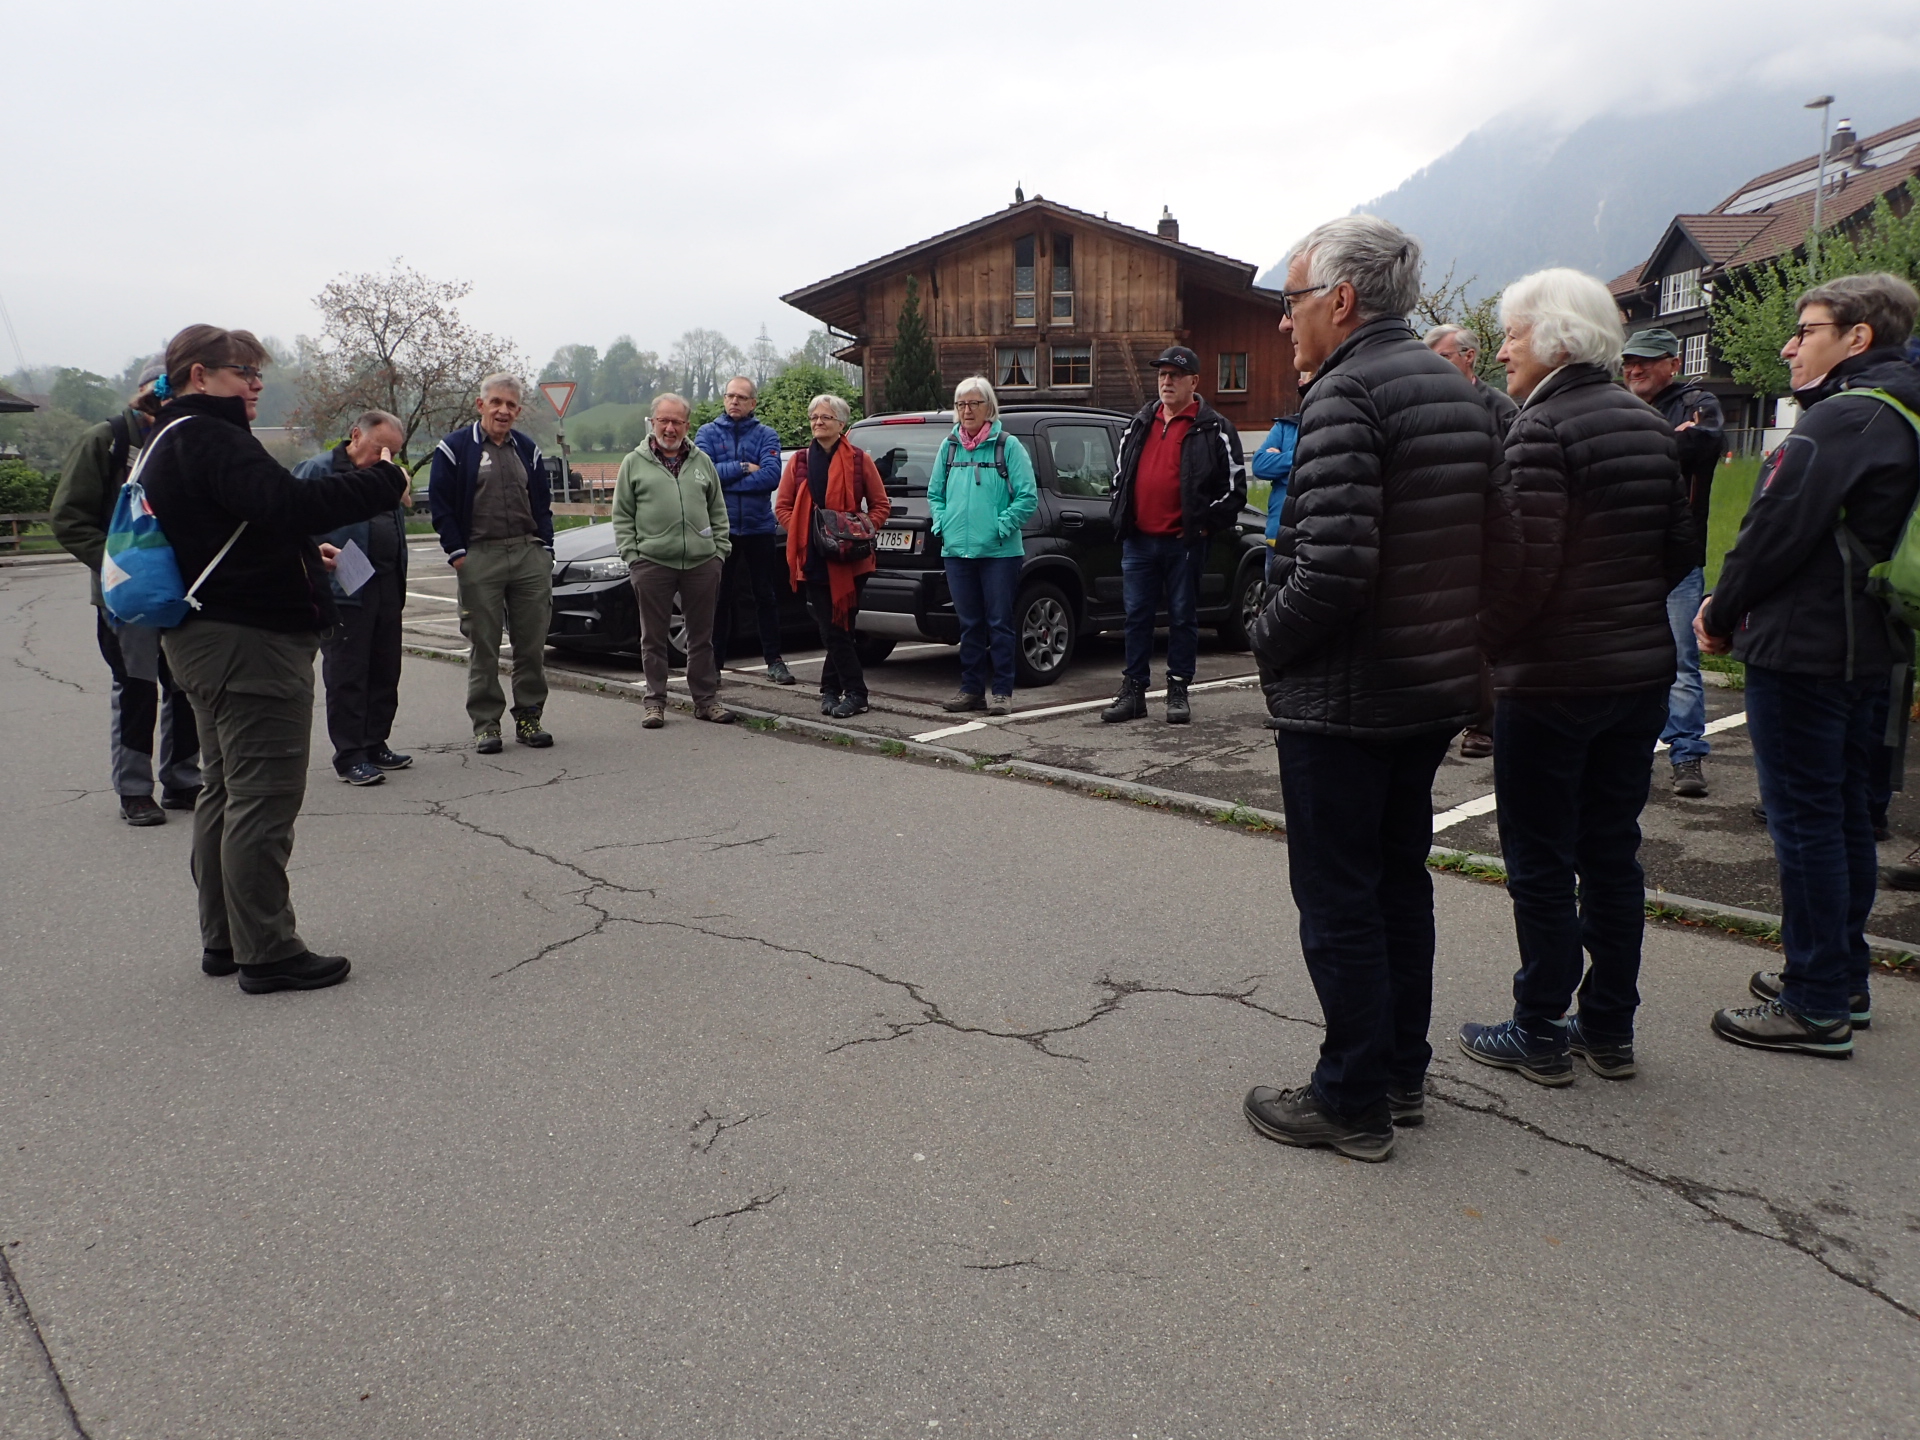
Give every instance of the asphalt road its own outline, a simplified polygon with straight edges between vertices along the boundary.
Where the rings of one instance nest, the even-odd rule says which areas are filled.
[[[310,942],[355,958],[351,981],[321,994],[253,997],[198,974],[185,825],[129,830],[104,793],[105,683],[77,570],[0,570],[0,713],[5,713],[0,1085],[0,1432],[9,1437],[868,1436],[1893,1436],[1920,1433],[1920,1135],[1902,1103],[1920,1056],[1920,989],[1881,981],[1874,1026],[1850,1064],[1757,1055],[1712,1041],[1704,1023],[1769,953],[1713,933],[1649,930],[1637,1080],[1550,1092],[1465,1062],[1445,1042],[1458,1023],[1503,1012],[1512,960],[1509,911],[1500,888],[1436,876],[1440,939],[1430,1120],[1379,1167],[1268,1144],[1238,1114],[1247,1085],[1303,1079],[1318,1037],[1277,840],[1032,784],[673,717],[642,733],[634,704],[561,690],[548,712],[558,745],[484,760],[468,748],[457,667],[410,660],[396,740],[417,766],[369,791],[334,784],[320,750],[294,861],[295,898]]]

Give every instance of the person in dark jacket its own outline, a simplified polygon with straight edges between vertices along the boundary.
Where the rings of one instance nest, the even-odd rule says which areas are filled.
[[[1844,1058],[1853,1051],[1854,1031],[1870,1025],[1869,952],[1863,935],[1877,881],[1869,795],[1876,747],[1903,739],[1915,639],[1869,590],[1867,571],[1894,552],[1920,490],[1915,428],[1897,407],[1863,392],[1879,390],[1920,414],[1920,375],[1903,355],[1920,310],[1920,294],[1896,275],[1876,273],[1839,278],[1806,291],[1798,301],[1799,324],[1782,352],[1803,415],[1786,441],[1766,458],[1734,547],[1694,623],[1703,652],[1732,654],[1746,665],[1746,709],[1764,807],[1780,873],[1784,970],[1756,972],[1749,987],[1762,1004],[1718,1011],[1710,1025],[1722,1039],[1760,1048]]]
[[[499,645],[504,627],[512,646],[513,714],[517,743],[544,749],[554,741],[541,722],[549,687],[544,670],[544,650],[551,619],[553,544],[550,483],[534,440],[513,428],[523,406],[519,379],[504,372],[483,379],[476,407],[481,419],[444,437],[434,452],[429,489],[430,511],[443,548],[457,574],[461,629],[470,643],[467,707],[479,754],[495,754],[503,750],[500,723],[506,704],[499,677]]]
[[[1711,487],[1724,442],[1725,423],[1719,399],[1697,381],[1683,376],[1683,343],[1670,330],[1659,328],[1634,332],[1624,348],[1624,376],[1628,389],[1664,415],[1674,434],[1695,525],[1695,563],[1669,594],[1668,613],[1677,653],[1668,722],[1660,739],[1669,746],[1673,794],[1687,798],[1703,798],[1709,794],[1704,765],[1711,748],[1705,734],[1706,717],[1704,691],[1692,622],[1704,595],[1704,570]]]
[[[1693,562],[1693,526],[1670,429],[1661,415],[1612,381],[1623,339],[1617,306],[1602,282],[1576,271],[1549,268],[1509,285],[1501,300],[1508,392],[1524,402],[1506,434],[1505,456],[1522,517],[1522,564],[1518,582],[1483,614],[1482,640],[1493,663],[1496,697],[1494,771],[1500,834],[1520,956],[1510,1020],[1462,1026],[1458,1043],[1468,1057],[1550,1087],[1572,1083],[1574,1054],[1605,1079],[1634,1074],[1633,1030],[1644,923],[1644,879],[1637,855],[1656,739],[1666,721],[1674,655],[1665,598]],[[1568,1018],[1578,987],[1579,1013]]]
[[[693,443],[714,462],[723,488],[732,546],[723,565],[714,635],[718,655],[723,661],[733,632],[739,586],[744,579],[754,598],[757,628],[768,678],[781,685],[794,685],[795,678],[783,659],[780,630],[780,588],[784,585],[778,529],[770,500],[781,479],[781,448],[778,432],[756,419],[757,387],[749,377],[735,376],[728,381],[722,396],[723,414],[698,428]]]
[[[397,709],[402,658],[401,613],[404,607],[407,564],[405,509],[398,505],[386,513],[315,536],[324,559],[332,560],[351,543],[373,568],[372,576],[350,593],[335,574],[331,585],[340,620],[321,642],[328,732],[334,747],[333,764],[339,779],[360,786],[382,783],[387,772],[407,768],[412,757],[394,752],[388,743]],[[390,413],[371,409],[357,419],[344,442],[293,467],[296,479],[308,480],[365,468],[385,453],[397,453],[405,444],[404,426]]]
[[[1327,1031],[1311,1083],[1290,1091],[1257,1086],[1245,1099],[1245,1114],[1260,1132],[1288,1144],[1329,1146],[1358,1160],[1385,1160],[1393,1147],[1393,1123],[1418,1124],[1422,1116],[1435,937],[1427,854],[1431,844],[1432,780],[1452,738],[1479,710],[1481,657],[1478,617],[1486,591],[1508,584],[1518,561],[1518,529],[1501,449],[1486,410],[1463,375],[1420,343],[1405,318],[1419,294],[1419,242],[1385,220],[1361,214],[1328,222],[1303,240],[1288,264],[1282,330],[1291,335],[1299,365],[1317,375],[1307,391],[1278,544],[1279,579],[1254,627],[1253,642],[1277,744],[1288,828],[1287,857],[1306,963],[1326,1017]]]
[[[109,730],[111,778],[122,818],[131,826],[144,827],[165,824],[167,810],[192,811],[200,794],[199,745],[191,705],[173,681],[160,649],[158,629],[119,622],[106,612],[100,582],[108,530],[120,491],[153,428],[160,402],[151,392],[163,369],[156,361],[142,370],[137,394],[123,413],[86,431],[65,458],[52,502],[52,531],[62,547],[89,567],[98,645],[112,677]],[[157,724],[160,803],[153,800]]]
[[[327,571],[311,535],[389,511],[408,489],[408,476],[384,454],[367,467],[300,482],[274,461],[250,431],[269,355],[252,333],[195,324],[172,338],[156,392],[165,396],[140,474],[153,515],[170,543],[188,586],[199,580],[195,609],[161,640],[171,672],[192,703],[202,746],[204,788],[196,812],[192,859],[206,974],[238,975],[246,992],[322,988],[347,978],[346,959],[312,954],[298,933],[286,878],[295,822],[304,797],[313,712],[313,666],[320,636],[337,618]]]
[[[1197,668],[1199,583],[1211,537],[1236,525],[1247,494],[1246,470],[1237,430],[1198,394],[1199,358],[1190,348],[1175,345],[1156,358],[1159,399],[1137,412],[1121,438],[1110,510],[1113,532],[1122,545],[1123,590],[1127,617],[1123,679],[1115,700],[1102,713],[1103,722],[1118,723],[1145,716],[1155,621],[1164,597],[1168,618],[1166,722],[1183,725],[1192,719],[1188,691]]]

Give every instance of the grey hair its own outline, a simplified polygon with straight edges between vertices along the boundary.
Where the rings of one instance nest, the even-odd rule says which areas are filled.
[[[1422,254],[1418,240],[1388,221],[1369,214],[1355,214],[1329,221],[1310,232],[1298,245],[1293,254],[1307,258],[1307,280],[1310,285],[1330,288],[1343,282],[1351,285],[1356,295],[1357,317],[1361,322],[1410,314],[1418,301]]]
[[[1905,280],[1888,272],[1871,272],[1837,278],[1808,290],[1798,297],[1797,311],[1813,304],[1825,304],[1842,327],[1865,324],[1873,331],[1873,347],[1904,344],[1913,332],[1920,312],[1920,294]]]
[[[975,375],[963,379],[955,388],[953,397],[956,409],[962,396],[970,392],[978,394],[985,400],[988,420],[997,418],[999,411],[997,397],[989,381],[983,376]]]
[[[373,429],[382,426],[389,426],[405,434],[405,426],[397,417],[386,411],[377,409],[369,409],[360,414],[355,420],[351,428],[365,434],[370,434]]]
[[[723,399],[725,390],[735,383],[743,383],[747,385],[751,396],[757,400],[758,388],[752,378],[744,375],[734,375],[727,380],[722,388]]]
[[[850,405],[842,396],[829,393],[823,393],[813,397],[807,404],[807,414],[810,420],[816,407],[824,403],[829,407],[837,422],[843,426],[849,425],[851,418]]]
[[[650,418],[657,417],[659,409],[663,402],[672,402],[681,406],[685,415],[690,419],[692,407],[686,398],[674,392],[661,392],[653,397],[650,405],[649,414]]]
[[[1624,341],[1624,328],[1618,305],[1604,284],[1590,275],[1567,268],[1551,268],[1532,273],[1510,284],[1502,294],[1499,310],[1502,323],[1510,332],[1523,327],[1530,329],[1530,345],[1536,360],[1560,364],[1583,363],[1618,368]]]
[[[1436,350],[1439,344],[1452,337],[1458,336],[1457,346],[1460,350],[1477,354],[1481,348],[1479,340],[1473,331],[1455,324],[1441,324],[1428,329],[1422,336],[1422,343],[1431,350]]]
[[[524,394],[521,382],[515,375],[505,372],[488,375],[481,383],[478,391],[480,398],[484,398],[489,392],[497,389],[511,392],[516,401],[524,401]]]

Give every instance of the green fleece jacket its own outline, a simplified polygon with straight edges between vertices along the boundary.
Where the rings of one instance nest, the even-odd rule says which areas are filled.
[[[611,517],[620,557],[630,565],[642,558],[673,569],[689,570],[716,558],[725,560],[731,548],[724,492],[713,461],[690,442],[677,478],[655,455],[647,441],[624,457],[617,477]]]
[[[92,602],[103,607],[99,576],[106,549],[107,530],[124,480],[146,439],[148,418],[130,408],[123,413],[131,440],[126,469],[116,471],[112,464],[113,435],[111,422],[102,422],[85,432],[65,459],[52,502],[51,528],[59,544],[92,571]]]

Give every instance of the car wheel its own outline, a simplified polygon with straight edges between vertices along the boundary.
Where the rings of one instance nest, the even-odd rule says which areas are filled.
[[[1218,629],[1223,643],[1236,650],[1250,650],[1252,629],[1264,605],[1268,588],[1265,582],[1263,556],[1256,553],[1243,562],[1235,585],[1233,605],[1228,617]]]
[[[856,655],[863,667],[879,665],[891,654],[897,642],[895,638],[856,632],[854,646]]]
[[[668,635],[669,665],[674,668],[685,668],[688,662],[688,652],[687,627],[681,597],[677,592],[673,598],[670,614]]]
[[[1014,610],[1016,677],[1023,689],[1048,685],[1059,679],[1073,653],[1077,638],[1077,627],[1072,606],[1064,592],[1052,584],[1041,582],[1021,591]]]

